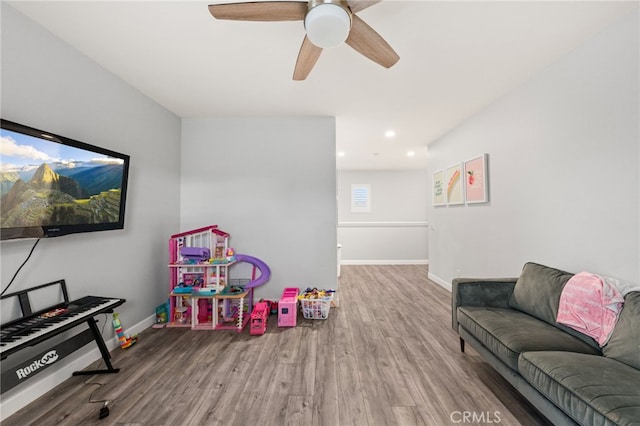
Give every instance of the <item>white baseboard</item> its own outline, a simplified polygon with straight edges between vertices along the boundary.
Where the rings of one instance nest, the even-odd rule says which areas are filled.
[[[96,345],[89,344],[70,355],[66,359],[62,359],[58,365],[49,372],[48,370],[43,371],[42,374],[6,392],[2,397],[0,404],[0,423],[19,410],[62,383],[70,377],[74,371],[82,370],[102,357]],[[132,335],[139,333],[150,327],[155,322],[155,315],[152,315],[131,327],[127,326],[126,330],[127,334]],[[118,347],[117,335],[112,338],[104,342],[110,351]],[[113,366],[117,369],[117,364]]]
[[[341,265],[428,265],[430,261],[423,259],[417,260],[341,260]]]
[[[450,292],[452,291],[452,288],[451,283],[444,280],[436,276],[431,273],[428,273],[428,278],[432,281],[444,288]]]

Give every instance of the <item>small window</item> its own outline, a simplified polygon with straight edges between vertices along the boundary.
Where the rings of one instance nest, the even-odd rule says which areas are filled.
[[[370,213],[371,209],[371,195],[370,184],[351,184],[351,213]]]

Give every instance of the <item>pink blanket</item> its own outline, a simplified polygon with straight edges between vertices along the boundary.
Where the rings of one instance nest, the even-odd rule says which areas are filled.
[[[599,276],[588,272],[583,272],[573,276],[566,284],[561,293],[558,312],[557,321],[595,339],[601,347],[605,345],[609,338],[618,319],[624,300],[619,290],[613,285]]]

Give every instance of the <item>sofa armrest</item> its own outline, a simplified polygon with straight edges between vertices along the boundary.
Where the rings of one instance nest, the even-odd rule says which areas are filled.
[[[517,278],[502,278],[490,279],[482,278],[478,279],[470,278],[457,278],[452,281],[452,327],[458,333],[457,307],[463,306],[499,307],[504,308],[508,307],[508,302],[514,288]]]

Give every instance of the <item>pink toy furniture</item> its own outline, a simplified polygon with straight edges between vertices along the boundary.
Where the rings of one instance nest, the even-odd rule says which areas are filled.
[[[284,288],[281,298],[278,304],[278,327],[296,327],[297,311],[297,297],[299,292],[299,288]]]
[[[261,335],[265,333],[266,329],[269,310],[266,302],[258,302],[255,306],[251,314],[250,331],[250,335]]]

